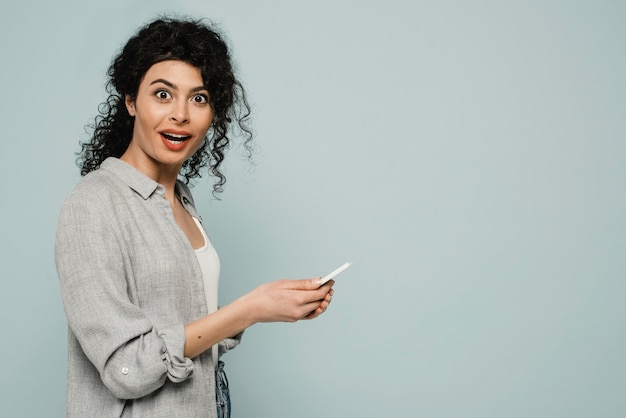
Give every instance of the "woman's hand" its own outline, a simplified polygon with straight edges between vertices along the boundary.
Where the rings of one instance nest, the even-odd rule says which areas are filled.
[[[328,308],[332,298],[334,281],[332,280],[320,287],[319,278],[314,279],[292,280],[285,279],[267,283],[261,285],[243,297],[251,309],[249,313],[253,322],[295,322],[299,320],[316,318]]]
[[[280,280],[264,284],[220,309],[191,323],[185,325],[185,334],[186,338],[184,352],[186,357],[193,358],[206,350],[223,339],[237,334],[252,325],[259,322],[294,322],[304,319],[314,319],[324,312],[328,307],[332,299],[334,281],[332,280],[319,287],[320,278],[299,280]]]

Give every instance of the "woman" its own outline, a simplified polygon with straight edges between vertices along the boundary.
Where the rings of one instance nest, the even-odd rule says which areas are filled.
[[[63,205],[58,225],[55,253],[63,300],[69,325],[67,416],[190,417],[229,417],[230,405],[227,383],[219,355],[238,345],[243,330],[258,322],[310,320],[325,312],[331,300],[333,281],[321,286],[319,279],[283,280],[264,284],[217,311],[217,285],[220,261],[204,231],[186,183],[206,166],[217,179],[213,193],[220,193],[226,177],[219,170],[234,122],[251,139],[244,122],[249,112],[243,88],[234,76],[227,47],[217,33],[199,21],[159,19],[143,27],[131,38],[109,68],[109,100],[100,108],[92,139],[83,145],[80,156],[82,180]]]

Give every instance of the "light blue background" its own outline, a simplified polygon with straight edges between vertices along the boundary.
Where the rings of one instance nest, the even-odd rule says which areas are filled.
[[[226,32],[253,105],[259,150],[252,168],[236,150],[229,156],[227,189],[220,202],[209,199],[209,180],[198,183],[193,192],[223,261],[221,300],[224,304],[269,279],[321,276],[347,260],[355,265],[338,279],[331,309],[317,321],[295,324],[262,324],[249,329],[243,344],[226,358],[234,400],[234,417],[623,417],[626,413],[626,3],[622,1],[285,1],[4,1],[0,7],[2,150],[0,154],[4,196],[1,225],[2,267],[0,416],[61,417],[65,411],[66,326],[54,269],[53,238],[59,206],[79,178],[73,155],[103,96],[104,74],[112,56],[137,27],[164,10],[213,18]]]

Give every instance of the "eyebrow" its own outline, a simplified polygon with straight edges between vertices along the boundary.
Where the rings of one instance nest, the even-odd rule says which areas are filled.
[[[167,80],[159,78],[151,82],[150,85],[153,85],[158,83],[162,83],[171,88],[175,90],[178,90],[178,86],[172,83]],[[199,87],[195,87],[190,90],[191,92],[208,91],[208,89],[204,86],[197,86]]]

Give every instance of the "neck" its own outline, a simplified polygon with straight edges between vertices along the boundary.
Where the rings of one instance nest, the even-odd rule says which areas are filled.
[[[133,154],[126,152],[120,158],[120,159],[133,166],[150,178],[161,185],[165,188],[165,196],[173,205],[175,198],[175,186],[178,174],[183,164],[174,166],[173,166],[156,163],[153,161],[142,160],[134,158]]]

